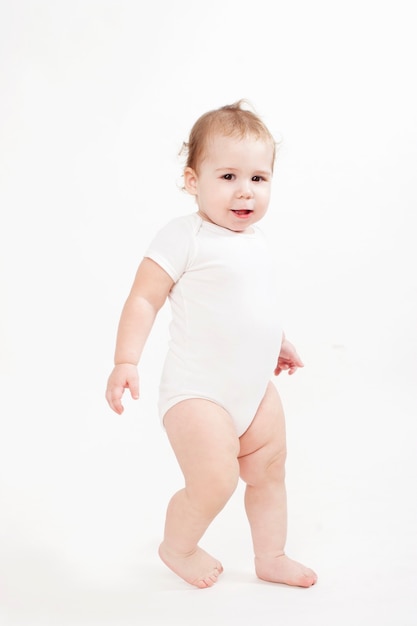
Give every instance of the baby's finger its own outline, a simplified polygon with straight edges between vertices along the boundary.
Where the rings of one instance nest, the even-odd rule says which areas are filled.
[[[118,414],[122,414],[124,410],[121,400],[123,392],[123,388],[121,390],[107,391],[106,396],[107,401],[112,410],[114,410]]]
[[[129,385],[130,392],[132,399],[138,399],[139,397],[139,386],[137,382],[130,384]]]

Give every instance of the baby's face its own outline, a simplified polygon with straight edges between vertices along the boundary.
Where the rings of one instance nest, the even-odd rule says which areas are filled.
[[[199,166],[198,174],[190,168],[186,168],[184,175],[185,189],[197,198],[198,212],[203,219],[234,231],[244,231],[264,216],[267,210],[270,198],[272,174],[273,147],[270,143],[252,136],[248,136],[241,139],[216,134],[209,142],[206,148],[204,157]]]

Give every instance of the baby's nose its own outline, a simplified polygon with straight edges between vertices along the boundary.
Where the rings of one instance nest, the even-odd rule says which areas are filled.
[[[242,184],[242,185],[239,191],[239,197],[246,198],[251,198],[253,195],[253,191],[252,186],[249,182]]]

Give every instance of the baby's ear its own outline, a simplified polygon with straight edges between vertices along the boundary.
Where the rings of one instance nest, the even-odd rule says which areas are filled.
[[[197,195],[197,175],[195,171],[190,167],[186,167],[184,170],[184,187],[186,191],[192,195]]]

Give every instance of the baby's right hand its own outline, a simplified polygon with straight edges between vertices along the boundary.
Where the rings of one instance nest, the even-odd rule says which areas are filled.
[[[111,408],[117,413],[121,415],[124,410],[121,400],[125,389],[129,389],[133,399],[139,399],[139,379],[136,365],[128,363],[124,363],[115,365],[109,377],[106,392],[106,399]]]

